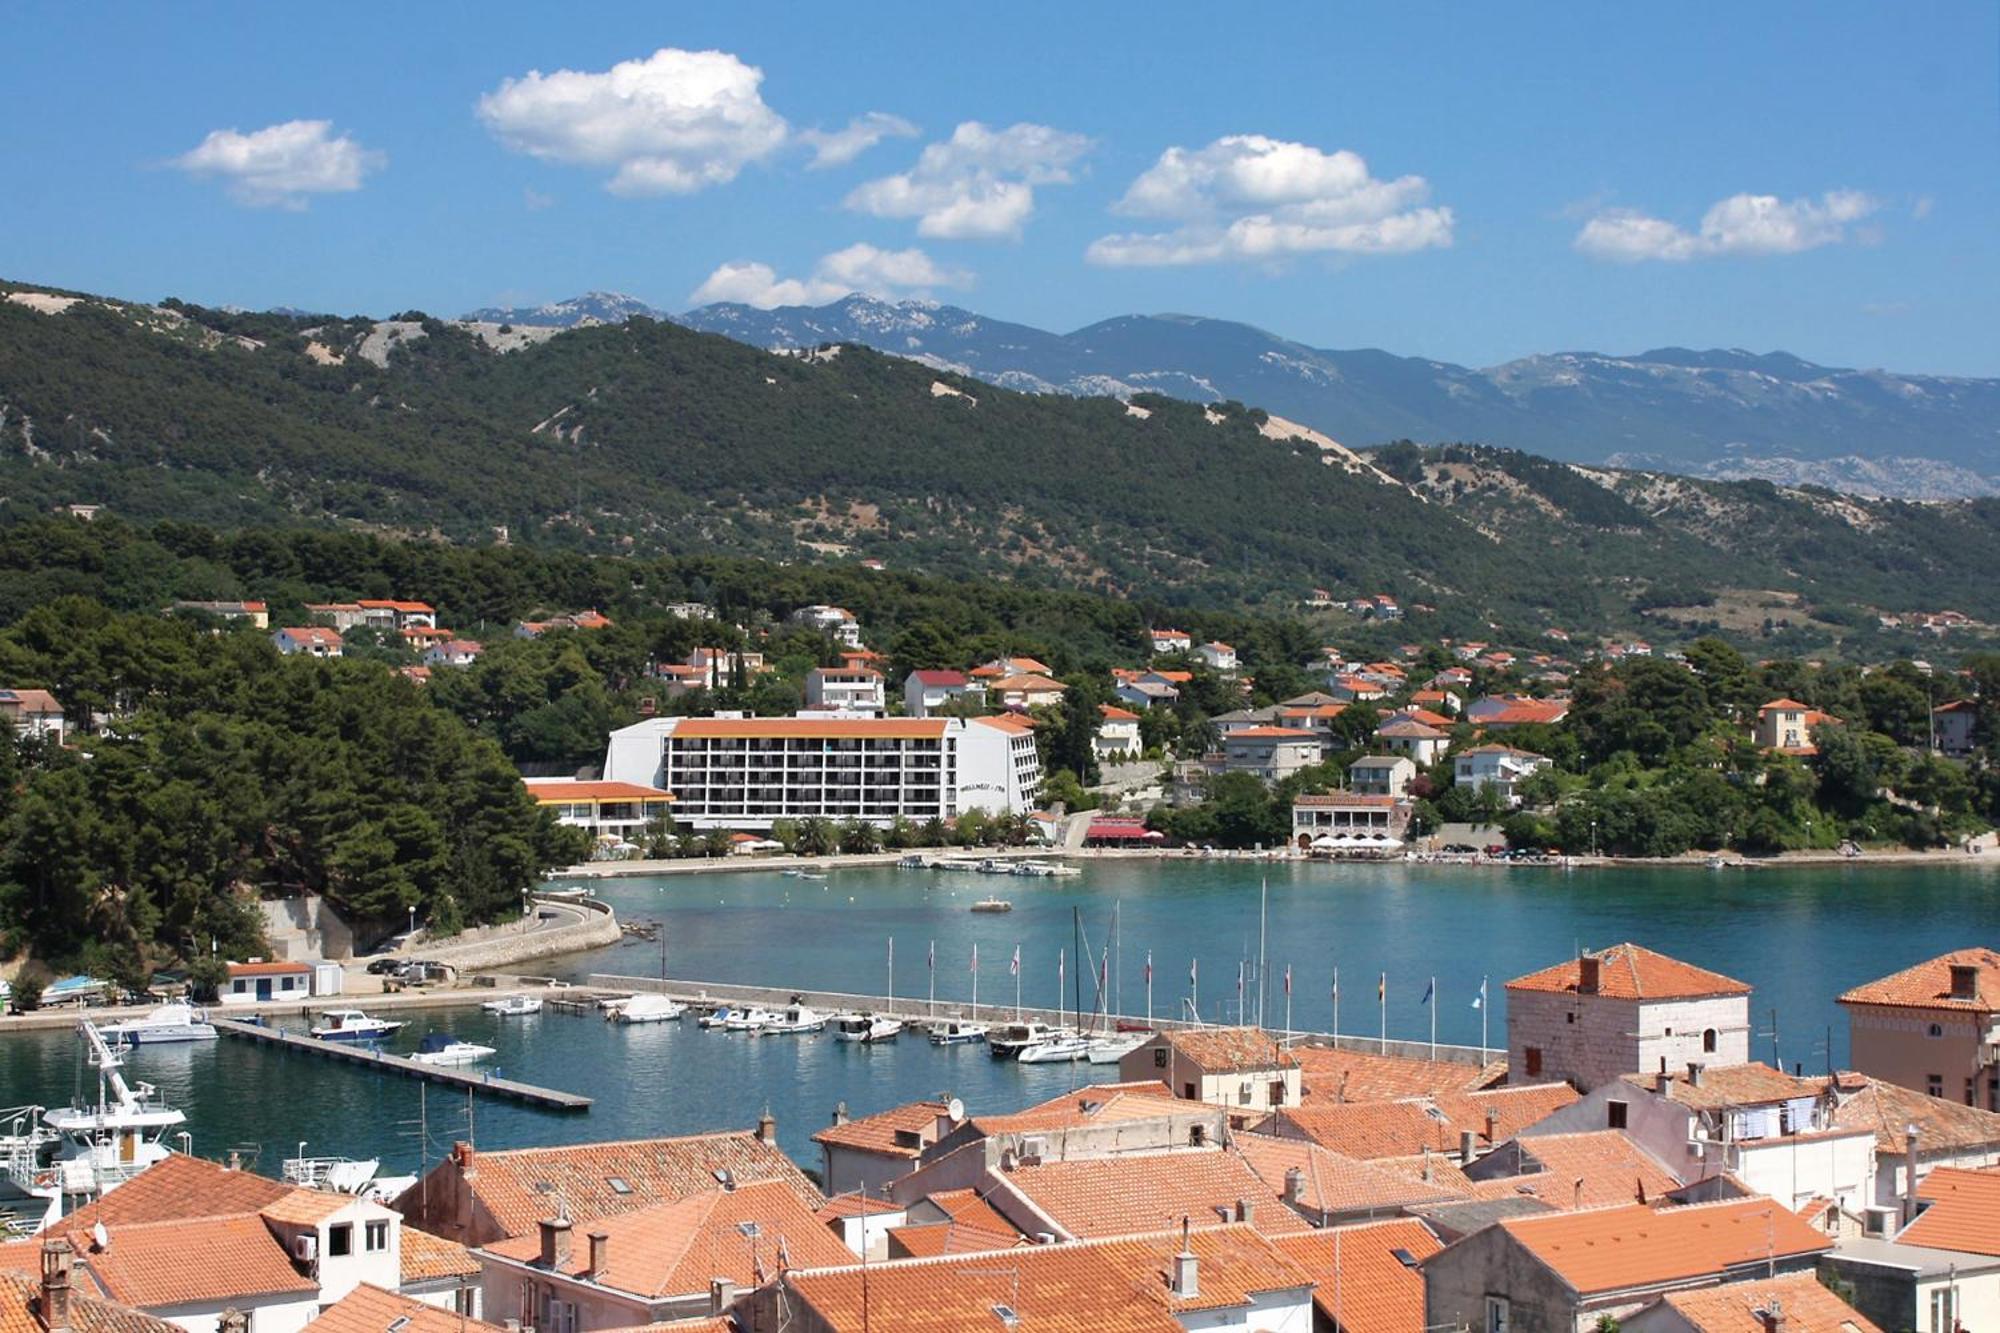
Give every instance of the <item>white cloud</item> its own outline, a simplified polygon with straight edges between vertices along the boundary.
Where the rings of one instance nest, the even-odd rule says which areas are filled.
[[[231,197],[245,206],[305,209],[312,194],[350,192],[360,189],[365,175],[386,165],[386,154],[364,148],[348,135],[333,135],[331,122],[323,120],[293,120],[245,134],[233,129],[211,131],[195,149],[173,160],[171,164],[196,176],[222,178]]]
[[[996,130],[976,121],[960,123],[948,140],[926,145],[913,169],[864,183],[847,196],[846,207],[882,218],[917,218],[920,236],[950,239],[1017,239],[1034,209],[1034,187],[1070,183],[1073,169],[1091,146],[1089,138],[1026,122]]]
[[[1879,201],[1859,191],[1834,190],[1817,197],[1783,201],[1772,195],[1738,194],[1717,202],[1704,213],[1697,231],[1690,231],[1670,221],[1628,209],[1607,210],[1590,219],[1575,237],[1575,248],[1591,257],[1619,262],[1682,261],[1715,256],[1792,254],[1849,240],[1848,227],[1878,210]]]
[[[797,137],[815,151],[807,169],[824,169],[848,164],[886,138],[913,138],[920,132],[917,126],[904,118],[882,112],[868,112],[851,120],[844,128],[831,131],[813,129],[801,131]]]
[[[546,161],[611,169],[610,191],[621,194],[689,193],[733,180],[745,165],[762,159],[784,144],[790,132],[786,121],[760,98],[761,70],[726,52],[663,48],[643,60],[623,61],[602,72],[532,71],[480,97],[477,114],[506,147]]]
[[[1180,225],[1161,232],[1113,234],[1097,239],[1086,252],[1090,262],[1114,266],[1180,265],[1231,260],[1267,261],[1304,253],[1395,254],[1451,245],[1455,217],[1449,208],[1427,206],[1429,183],[1418,175],[1382,181],[1371,176],[1365,159],[1349,150],[1324,151],[1311,145],[1252,135],[1226,136],[1200,149],[1172,146],[1129,186],[1112,211],[1131,216],[1165,219]]]
[[[964,287],[972,280],[965,271],[940,266],[919,248],[888,252],[862,242],[821,257],[807,278],[780,278],[771,266],[756,262],[725,263],[716,269],[688,298],[695,305],[726,301],[767,309],[782,305],[811,305],[827,303],[854,292],[891,299],[926,296],[932,289]]]

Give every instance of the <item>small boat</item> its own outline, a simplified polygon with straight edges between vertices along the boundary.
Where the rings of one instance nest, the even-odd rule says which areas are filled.
[[[495,1053],[495,1047],[464,1041],[442,1032],[432,1032],[425,1035],[418,1051],[409,1058],[419,1063],[434,1066],[453,1066],[473,1064]]]
[[[913,870],[921,870],[931,868],[929,860],[920,853],[912,853],[901,857],[896,864],[898,869]]]
[[[205,1012],[184,1002],[174,1002],[156,1007],[143,1017],[105,1026],[99,1030],[111,1044],[133,1045],[214,1040],[218,1032],[208,1020]]]
[[[822,881],[828,878],[825,873],[813,872],[797,869],[790,869],[781,873],[786,877],[804,880]]]
[[[724,1029],[737,1011],[727,1006],[721,1006],[699,1017],[698,1026],[703,1029]]]
[[[686,1006],[665,995],[643,994],[633,996],[626,1004],[608,1015],[611,1021],[628,1024],[643,1024],[678,1020],[686,1013]]]
[[[775,1019],[776,1015],[759,1006],[750,1006],[742,1009],[734,1010],[723,1025],[725,1031],[758,1032]]]
[[[519,1016],[540,1013],[545,1003],[541,998],[524,994],[512,994],[483,1002],[481,1006],[483,1011],[502,1016]]]
[[[827,1026],[828,1016],[806,1006],[795,1004],[787,1007],[782,1014],[772,1016],[760,1029],[762,1035],[789,1035],[819,1032]]]
[[[895,1040],[905,1026],[902,1020],[884,1015],[863,1013],[837,1015],[832,1022],[835,1039],[843,1042],[869,1044]]]
[[[988,1031],[986,1038],[990,1054],[999,1059],[1014,1059],[1029,1046],[1049,1040],[1056,1030],[1041,1022],[1016,1022]]]
[[[929,1030],[929,1040],[933,1045],[942,1046],[980,1043],[987,1040],[989,1026],[979,1023],[954,1019],[945,1019],[932,1024]]]
[[[1117,1065],[1126,1054],[1146,1043],[1154,1035],[1149,1031],[1136,1032],[1121,1032],[1115,1035],[1101,1036],[1090,1041],[1087,1056],[1089,1063],[1104,1065]]]
[[[1011,901],[991,896],[975,902],[969,910],[976,913],[1006,913],[1014,910]]]
[[[322,1021],[310,1028],[310,1035],[317,1039],[329,1041],[374,1041],[386,1038],[406,1025],[402,1022],[379,1019],[354,1009],[329,1009],[320,1015]]]
[[[1042,1041],[1031,1043],[1020,1051],[1015,1058],[1020,1063],[1073,1063],[1088,1059],[1091,1043],[1089,1039],[1079,1034],[1058,1030]]]

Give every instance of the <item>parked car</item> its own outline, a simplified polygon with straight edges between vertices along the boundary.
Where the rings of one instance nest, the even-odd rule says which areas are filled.
[[[366,970],[369,975],[386,975],[400,972],[405,965],[406,960],[393,957],[380,957],[370,961]]]

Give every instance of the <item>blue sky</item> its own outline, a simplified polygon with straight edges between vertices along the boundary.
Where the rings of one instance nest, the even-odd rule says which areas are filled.
[[[433,3],[397,6],[17,5],[8,8],[8,78],[0,84],[0,276],[125,296],[382,313],[539,301],[608,287],[678,310],[704,295],[818,300],[845,286],[935,298],[1059,331],[1125,312],[1182,311],[1244,320],[1321,347],[1370,347],[1482,365],[1537,351],[1691,345],[1782,349],[1828,363],[2000,375],[2000,10],[1985,4],[1634,7],[872,5],[838,12],[790,4],[527,6]]]

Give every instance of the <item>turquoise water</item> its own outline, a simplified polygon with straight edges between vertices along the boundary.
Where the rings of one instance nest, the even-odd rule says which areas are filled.
[[[1294,865],[1269,867],[1267,1023],[1284,1024],[1283,968],[1293,968],[1292,1025],[1323,1030],[1332,1022],[1331,972],[1340,967],[1342,1030],[1372,1036],[1378,1029],[1377,974],[1388,973],[1387,1026],[1391,1037],[1428,1038],[1432,1011],[1419,1000],[1434,975],[1438,1040],[1477,1044],[1482,1013],[1470,1007],[1483,975],[1490,979],[1490,1044],[1504,1041],[1504,981],[1586,948],[1631,939],[1753,983],[1756,1028],[1767,1032],[1775,1008],[1780,1058],[1815,1070],[1846,1059],[1845,1028],[1834,998],[1842,989],[1942,951],[1995,939],[2000,865],[1739,871]],[[1021,946],[1025,1002],[1055,1005],[1058,950],[1071,947],[1071,906],[1079,907],[1094,948],[1103,947],[1115,903],[1120,919],[1119,1008],[1145,1012],[1144,957],[1154,954],[1154,1012],[1168,1015],[1188,993],[1189,962],[1198,958],[1202,1014],[1213,1021],[1235,1018],[1238,964],[1257,957],[1259,884],[1266,867],[1218,862],[1130,862],[1092,864],[1082,878],[1039,880],[888,870],[835,871],[824,883],[762,873],[602,881],[597,889],[626,919],[663,921],[673,977],[879,993],[887,984],[887,939],[895,937],[895,992],[924,996],[928,945],[936,940],[938,997],[967,999],[971,945],[979,944],[981,1004],[1012,1005],[1011,953]],[[782,1146],[807,1165],[818,1161],[809,1139],[840,1100],[861,1112],[949,1090],[975,1108],[1014,1107],[1089,1080],[1087,1067],[1000,1065],[975,1047],[941,1050],[915,1039],[863,1049],[821,1038],[744,1038],[673,1024],[628,1028],[555,1012],[504,1021],[470,1009],[417,1014],[391,1049],[412,1050],[426,1030],[447,1030],[500,1048],[489,1068],[597,1098],[590,1114],[568,1117],[484,1100],[470,1109],[475,1141],[490,1148],[750,1126],[767,1104],[778,1117]],[[196,1152],[252,1147],[267,1172],[305,1140],[312,1153],[383,1157],[386,1169],[411,1170],[468,1132],[466,1101],[388,1076],[225,1039],[202,1047],[143,1048],[131,1067],[188,1112]],[[0,1039],[0,1105],[64,1102],[95,1087],[73,1034],[43,1031]],[[552,970],[578,978],[593,972],[656,973],[658,946],[632,943],[556,961]],[[995,890],[1016,904],[1008,915],[971,915],[969,904]],[[1757,1058],[1772,1058],[1766,1035],[1752,1043]]]

